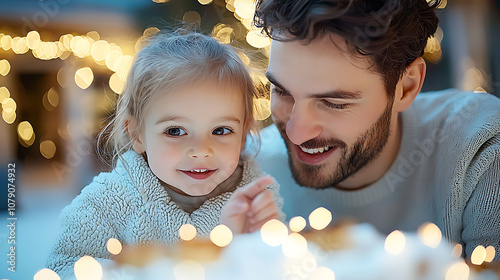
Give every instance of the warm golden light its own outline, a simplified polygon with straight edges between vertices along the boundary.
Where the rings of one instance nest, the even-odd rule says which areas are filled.
[[[486,253],[485,262],[489,262],[488,263],[493,261],[496,254],[495,248],[493,246],[490,246],[486,247]]]
[[[33,280],[60,280],[60,278],[58,274],[50,269],[46,268],[44,268],[36,273],[34,276]]]
[[[335,275],[333,271],[328,268],[324,267],[318,267],[315,271],[311,273],[309,280],[335,280]]]
[[[4,35],[6,36],[2,36],[2,38],[0,40],[0,46],[6,51],[11,49],[12,37],[9,35]]]
[[[269,37],[260,33],[260,31],[252,30],[247,33],[246,40],[249,44],[255,48],[263,48],[268,46],[272,43]]]
[[[3,103],[4,100],[10,97],[10,93],[8,89],[6,87],[2,86],[1,88],[0,86],[0,103]]]
[[[74,265],[74,272],[77,280],[98,280],[102,279],[103,274],[101,264],[100,266],[99,262],[90,256],[84,256],[78,260]]]
[[[295,232],[299,232],[303,230],[306,226],[306,221],[303,217],[299,216],[297,216],[290,219],[289,224],[290,229]]]
[[[110,48],[110,51],[105,60],[106,64],[106,65],[110,70],[115,71],[115,63],[117,59],[123,55],[121,49],[117,48]]]
[[[9,113],[15,112],[17,108],[17,104],[16,103],[13,99],[9,97],[9,98],[4,99],[2,103],[2,108],[4,112]]]
[[[95,41],[99,41],[100,40],[100,36],[98,32],[96,31],[91,31],[87,33],[86,36],[90,38],[95,42]]]
[[[230,229],[226,226],[221,224],[217,226],[211,231],[210,236],[211,241],[216,245],[220,247],[224,247],[230,244],[231,240],[232,242],[233,235]]]
[[[75,74],[75,81],[78,86],[83,89],[85,89],[89,87],[92,83],[94,78],[92,70],[88,67],[84,67],[77,70]]]
[[[36,48],[37,45],[40,44],[40,34],[36,31],[33,30],[33,31],[28,32],[28,36],[27,34],[26,37],[28,45],[29,48],[32,49]]]
[[[8,124],[12,124],[15,121],[16,117],[16,113],[14,112],[6,113],[8,112],[3,111],[2,113],[2,117],[4,121]]]
[[[76,56],[80,58],[84,58],[90,54],[91,43],[87,37],[77,36],[76,36],[72,38],[70,43],[71,49]]]
[[[119,57],[118,57],[115,62],[114,67],[116,72],[123,81],[125,81],[127,77],[129,71],[132,65],[133,59],[133,57],[129,55],[124,55]]]
[[[393,255],[397,255],[401,253],[404,249],[406,244],[406,239],[404,235],[401,231],[395,230],[387,236],[385,243],[385,249],[389,254]]]
[[[255,12],[255,7],[252,2],[241,2],[240,4],[239,2],[235,8],[235,13],[240,17],[243,19],[246,18],[253,18],[253,16]]]
[[[418,235],[422,242],[426,245],[432,248],[436,248],[440,243],[442,238],[442,234],[440,230],[435,224],[431,223],[424,223],[418,230]]]
[[[469,268],[465,262],[461,261],[459,261],[449,267],[446,273],[445,280],[467,280],[469,276],[470,271]]]
[[[260,120],[264,120],[271,116],[271,110],[270,106],[271,104],[269,99],[263,98],[259,98],[254,100],[254,115],[255,119]]]
[[[458,244],[455,245],[452,250],[452,257],[459,258],[461,257],[462,253],[462,245],[458,243]]]
[[[207,5],[213,2],[213,0],[198,0],[199,3],[203,5]]]
[[[115,73],[110,77],[109,84],[110,87],[115,93],[120,94],[122,93],[125,86],[125,81],[122,80],[117,73]]]
[[[195,227],[193,225],[189,224],[185,224],[181,226],[179,230],[179,235],[182,240],[189,241],[195,238],[197,231]]]
[[[118,255],[122,250],[122,245],[120,241],[114,238],[110,238],[106,243],[107,249],[110,253],[114,255]]]
[[[103,40],[99,40],[92,45],[91,50],[91,54],[93,58],[97,61],[101,61],[105,60],[110,51],[110,47],[108,42]]]
[[[281,245],[285,241],[288,236],[288,228],[280,220],[272,219],[263,225],[260,231],[262,240],[269,245],[274,247]]]
[[[32,125],[27,121],[22,121],[24,122],[19,123],[17,129],[19,137],[23,140],[26,141],[30,140],[34,133]]]
[[[183,16],[182,21],[187,22],[201,22],[201,17],[199,13],[195,11],[187,11]]]
[[[50,159],[53,158],[56,152],[56,145],[50,140],[45,140],[40,143],[40,152],[46,159]]]
[[[165,3],[169,1],[170,0],[152,0],[153,2],[158,3]]]
[[[223,44],[227,44],[231,43],[232,40],[233,28],[229,26],[224,26],[215,32],[213,33],[215,34],[214,38],[218,40],[219,42]]]
[[[329,224],[332,220],[332,213],[327,209],[323,207],[319,207],[310,213],[309,218],[309,223],[311,227],[317,230],[321,230],[328,226]]]
[[[47,98],[49,102],[53,107],[57,107],[59,103],[59,95],[56,90],[55,91],[52,87],[47,93]]]
[[[282,249],[283,253],[286,257],[292,258],[296,258],[301,256],[305,253],[307,252],[307,242],[305,238],[301,235],[298,233],[293,232],[284,241],[282,245]]]
[[[205,270],[203,266],[196,262],[191,260],[185,260],[175,265],[173,272],[176,280],[201,280],[205,279]]]
[[[143,33],[143,37],[147,38],[152,37],[153,37],[158,33],[160,32],[160,29],[156,27],[152,26],[154,27],[149,27],[145,29]]]
[[[15,47],[14,44],[14,40],[13,43],[12,48],[15,53],[18,54],[22,54],[26,53],[29,49],[27,40],[23,37],[21,38],[17,38],[17,40],[15,42]]]
[[[473,251],[471,255],[471,263],[475,265],[481,265],[486,259],[486,250],[484,246],[480,245],[473,250]]]
[[[11,68],[10,64],[7,59],[4,59],[0,60],[0,75],[5,76],[9,73]]]

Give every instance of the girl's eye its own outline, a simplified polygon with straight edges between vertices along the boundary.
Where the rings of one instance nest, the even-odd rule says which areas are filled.
[[[213,134],[216,135],[225,135],[233,132],[233,130],[229,128],[223,127],[218,127],[213,130]]]
[[[321,100],[322,104],[329,108],[340,110],[345,109],[350,105],[348,104],[340,104],[332,103],[326,100]]]
[[[172,128],[167,128],[165,131],[166,134],[170,136],[181,136],[187,134],[184,129],[177,127],[170,127]]]

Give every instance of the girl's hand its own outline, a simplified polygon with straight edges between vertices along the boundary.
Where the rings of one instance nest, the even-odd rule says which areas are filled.
[[[237,189],[222,210],[220,219],[220,223],[229,227],[235,234],[253,232],[259,229],[266,222],[272,219],[279,219],[278,209],[273,200],[273,196],[271,192],[265,189],[266,186],[274,182],[270,176],[264,176],[252,182],[241,188]]]

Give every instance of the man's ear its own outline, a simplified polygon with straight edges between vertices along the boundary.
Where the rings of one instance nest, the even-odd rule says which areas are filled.
[[[418,57],[407,67],[405,72],[396,87],[396,91],[395,95],[394,106],[395,111],[400,112],[404,111],[409,107],[416,97],[420,91],[422,87],[426,72],[426,63],[422,57]]]
[[[137,125],[137,121],[133,117],[129,117],[125,122],[125,127],[127,132],[129,136],[132,141],[133,149],[137,152],[135,153],[141,154],[145,152],[145,149],[142,141],[140,135]]]

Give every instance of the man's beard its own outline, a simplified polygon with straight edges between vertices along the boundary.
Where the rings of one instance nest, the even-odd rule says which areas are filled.
[[[312,188],[323,189],[334,187],[355,173],[379,156],[389,137],[393,102],[389,101],[385,110],[374,124],[360,136],[356,140],[353,144],[349,146],[344,142],[338,139],[333,138],[329,139],[321,139],[317,138],[311,139],[301,144],[302,147],[310,149],[330,146],[337,147],[342,153],[336,169],[331,163],[327,163],[316,165],[310,165],[292,159],[291,151],[293,143],[287,137],[284,123],[277,123],[278,129],[287,147],[289,163],[293,178],[299,185]]]

